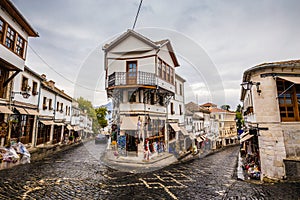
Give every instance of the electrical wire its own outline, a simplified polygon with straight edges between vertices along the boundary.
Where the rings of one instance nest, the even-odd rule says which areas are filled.
[[[140,10],[143,0],[141,0],[139,5],[137,13],[135,17],[134,23],[132,29],[133,31],[134,29],[139,15]]]

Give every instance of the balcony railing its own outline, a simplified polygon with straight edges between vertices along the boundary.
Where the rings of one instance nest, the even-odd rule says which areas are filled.
[[[130,73],[126,72],[115,72],[108,77],[108,87],[124,85],[156,85],[156,75],[153,73],[139,71],[135,74],[131,72]]]

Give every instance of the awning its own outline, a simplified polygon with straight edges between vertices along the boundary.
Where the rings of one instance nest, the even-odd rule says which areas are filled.
[[[40,121],[41,123],[45,125],[51,125],[55,123],[53,121],[41,120]]]
[[[11,114],[15,114],[6,106],[0,106],[0,113]]]
[[[137,130],[138,117],[123,117],[122,122],[120,128],[120,130]]]
[[[184,127],[180,127],[180,129],[183,135],[188,136],[189,136],[189,134],[185,128]]]
[[[23,115],[27,115],[28,114],[26,110],[23,108],[15,107],[15,108],[19,113]]]
[[[66,128],[69,130],[73,130],[73,127],[69,124],[68,123]]]
[[[289,77],[277,76],[277,77],[288,81],[296,84],[300,84],[300,77]]]
[[[195,139],[199,142],[202,142],[204,140],[200,137],[198,137]]]
[[[181,130],[177,123],[171,123],[169,124],[175,132],[177,132]]]
[[[84,128],[82,128],[78,126],[74,126],[74,131],[79,131],[83,129]]]
[[[38,114],[37,110],[25,108],[27,109],[25,109],[29,115],[39,115],[39,112]]]
[[[61,126],[65,125],[64,124],[64,123],[55,122],[54,125]]]
[[[240,138],[240,143],[241,143],[252,138],[254,135],[248,135],[250,134],[247,135],[241,139]]]

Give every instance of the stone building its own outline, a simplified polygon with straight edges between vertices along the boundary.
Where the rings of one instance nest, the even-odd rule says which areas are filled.
[[[245,71],[243,75],[243,80],[241,94],[241,100],[243,103],[243,110],[248,137],[242,140],[251,140],[257,138],[259,151],[261,172],[261,178],[268,177],[268,178],[279,179],[295,177],[299,177],[299,172],[295,169],[299,169],[300,149],[300,103],[300,60],[292,60],[280,62],[265,63],[255,66]]]

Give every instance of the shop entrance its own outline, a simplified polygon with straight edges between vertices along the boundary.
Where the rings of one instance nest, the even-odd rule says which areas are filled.
[[[136,152],[136,154],[138,149],[137,146],[137,139],[134,134],[130,133],[132,131],[128,131],[128,134],[126,131],[126,150],[129,152]]]

